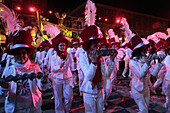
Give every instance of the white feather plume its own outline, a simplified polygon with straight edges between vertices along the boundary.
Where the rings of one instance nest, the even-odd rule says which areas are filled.
[[[155,36],[161,39],[167,40],[166,39],[168,38],[166,34],[161,32],[155,32],[155,34],[154,32]]]
[[[110,38],[116,37],[115,36],[115,31],[114,33],[113,29],[109,29],[108,32]]]
[[[43,26],[43,30],[47,31],[47,34],[53,34],[55,36],[50,38],[52,38],[56,37],[60,32],[60,29],[55,26],[54,26],[50,24],[47,24]]]
[[[12,33],[16,30],[19,30],[23,28],[18,24],[18,20],[17,19],[18,17],[13,10],[11,11],[8,7],[1,3],[0,4],[0,15],[2,18],[1,17],[2,22],[6,23],[5,22],[7,23],[8,33],[8,35]]]
[[[22,29],[26,31],[28,30],[31,29],[34,29],[30,26],[27,26]]]
[[[129,27],[129,25],[126,19],[126,18],[123,17],[121,21],[122,27],[120,29],[124,30],[124,34],[126,38],[126,42],[127,44],[130,40],[135,34],[133,33],[132,32]]]
[[[164,33],[160,32],[156,32],[153,34],[148,36],[147,39],[148,40],[152,40],[156,43],[160,41],[160,39],[164,39],[165,40],[169,37]]]
[[[97,8],[96,9],[95,3],[91,2],[93,1],[87,0],[87,2],[85,8],[85,25],[91,26],[89,25],[95,25],[96,16],[96,12]]]
[[[110,38],[115,38],[115,42],[119,42],[118,43],[120,42],[119,39],[118,35],[115,35],[115,31],[114,33],[113,29],[109,29],[108,32]]]
[[[157,43],[159,40],[160,39],[153,34],[148,36],[147,37],[148,42],[150,40],[151,40]]]

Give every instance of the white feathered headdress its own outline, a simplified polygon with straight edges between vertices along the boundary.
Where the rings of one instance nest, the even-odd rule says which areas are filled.
[[[54,26],[50,24],[47,24],[43,26],[43,30],[47,31],[47,34],[53,34],[55,36],[50,38],[52,38],[56,37],[60,32],[60,29],[55,26]]]
[[[96,10],[97,10],[95,5],[92,1],[88,0],[87,1],[87,3],[85,7],[85,25],[90,26],[91,25],[95,25],[96,15]]]
[[[156,32],[153,34],[148,36],[147,38],[148,42],[150,40],[152,40],[156,43],[160,41],[160,39],[164,39],[165,40],[169,37],[164,33],[160,32]]]
[[[124,34],[126,38],[126,41],[124,42],[129,43],[130,39],[136,34],[133,34],[129,27],[129,25],[126,19],[126,18],[123,17],[121,20],[122,27],[120,29],[124,30]]]
[[[0,4],[0,15],[2,18],[1,17],[2,22],[6,23],[5,22],[7,23],[8,32],[8,36],[9,35],[15,31],[18,30],[22,29],[21,25],[18,23],[22,21],[17,19],[18,17],[13,10],[11,11],[8,7],[1,3]]]
[[[118,35],[115,35],[115,31],[114,33],[113,29],[109,29],[108,32],[110,38],[115,38],[115,42],[120,42],[119,39]]]
[[[51,43],[52,43],[51,40],[57,36],[59,33],[60,35],[60,29],[55,26],[54,26],[50,24],[47,24],[43,26],[43,30],[47,31],[47,34],[53,34],[53,37],[52,37],[47,40]]]

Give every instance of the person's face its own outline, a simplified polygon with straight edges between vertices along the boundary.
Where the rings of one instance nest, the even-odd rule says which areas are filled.
[[[116,45],[113,44],[111,47],[114,49],[116,49]]]
[[[26,49],[18,49],[20,50],[15,50],[14,57],[16,62],[20,64],[21,64],[25,63],[28,59],[29,55],[28,57],[28,53]]]
[[[66,44],[64,43],[59,43],[58,48],[58,50],[62,52],[66,51]]]
[[[92,41],[91,46],[90,44],[90,49],[93,50],[94,50],[98,49],[98,45],[99,45],[98,41]]]
[[[44,48],[46,52],[50,49],[48,48],[50,47],[46,46]]]
[[[73,46],[76,50],[78,48],[78,44],[74,44]]]

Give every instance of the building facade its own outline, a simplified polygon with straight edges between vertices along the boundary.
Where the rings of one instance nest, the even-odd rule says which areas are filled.
[[[121,18],[124,17],[126,18],[131,28],[132,26],[138,34],[142,37],[146,37],[151,34],[158,31],[166,33],[166,30],[169,26],[170,28],[170,19],[166,19],[158,17],[145,14],[139,13],[132,11],[127,10],[115,7],[102,4],[97,3],[95,4],[97,9],[96,24],[97,25],[104,31],[106,32],[107,30],[111,28],[115,28],[115,26],[117,26],[116,20]],[[85,2],[75,9],[70,13],[71,16],[80,17],[84,17],[84,14],[86,2]]]

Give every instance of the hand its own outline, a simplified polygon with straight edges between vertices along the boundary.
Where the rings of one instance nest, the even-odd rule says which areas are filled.
[[[94,51],[91,51],[89,55],[89,59],[90,58],[92,63],[97,63],[97,53],[94,49]]]
[[[116,51],[115,53],[114,53],[109,57],[113,60],[111,61],[114,62],[114,60],[117,55]]]
[[[151,61],[153,60],[152,56],[148,56],[147,58],[146,56],[146,63],[149,67]]]

